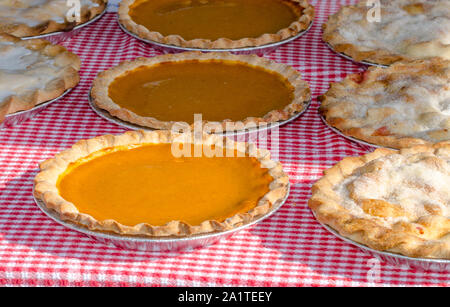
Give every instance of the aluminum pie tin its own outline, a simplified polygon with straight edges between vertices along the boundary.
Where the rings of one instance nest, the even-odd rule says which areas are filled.
[[[34,196],[34,185],[33,188],[33,197],[38,207],[49,217],[56,222],[72,230],[82,233],[87,236],[102,243],[125,249],[152,252],[161,252],[187,250],[208,246],[227,238],[239,231],[250,227],[259,222],[269,217],[277,211],[286,201],[289,195],[290,189],[290,185],[288,185],[288,190],[284,199],[273,206],[269,212],[250,222],[227,231],[203,234],[187,237],[148,237],[128,236],[111,233],[105,233],[97,231],[93,231],[72,222],[61,220],[58,214],[53,210],[47,208],[43,202]]]
[[[379,260],[393,265],[406,268],[417,269],[426,271],[443,272],[450,272],[450,259],[415,258],[389,252],[379,251],[371,248],[365,245],[361,244],[341,235],[341,234],[329,226],[323,223],[317,219],[315,212],[311,210],[311,211],[318,222],[327,230],[335,236],[344,241],[361,249],[365,253],[369,255],[373,256]]]
[[[309,100],[306,104],[303,110],[295,114],[290,118],[286,120],[273,123],[269,124],[262,125],[259,127],[236,131],[227,132],[221,133],[225,136],[235,136],[252,134],[277,128],[281,126],[289,123],[295,120],[305,113],[308,109],[310,105],[312,100]],[[95,105],[89,91],[88,99],[91,109],[98,115],[104,119],[110,122],[128,129],[135,130],[144,130],[149,131],[158,130],[151,128],[131,123],[120,119],[112,115],[107,111],[100,108]]]
[[[84,23],[74,27],[74,28],[68,31],[61,31],[44,34],[35,36],[30,36],[21,38],[22,40],[39,39],[44,39],[54,44],[57,44],[65,41],[80,33],[84,27],[88,26],[97,21],[103,17],[107,10],[106,11],[106,7],[103,12],[96,16],[92,19],[87,22]]]
[[[139,40],[148,44],[153,48],[158,51],[165,53],[176,53],[188,51],[213,52],[229,52],[235,54],[243,54],[241,55],[252,54],[263,55],[272,52],[283,45],[295,40],[303,35],[309,31],[313,24],[313,20],[308,27],[308,28],[294,36],[288,38],[284,40],[260,46],[251,47],[235,48],[216,48],[208,49],[200,48],[182,47],[174,45],[165,44],[142,38],[126,29],[118,19],[118,24],[123,31],[129,35]]]
[[[357,61],[351,57],[343,53],[338,52],[333,49],[333,48],[329,43],[325,42],[324,42],[326,46],[336,54],[340,56],[357,64],[360,64],[370,66],[374,66],[384,68],[390,67],[388,65],[384,65],[370,62],[366,61]]]
[[[369,143],[353,137],[351,136],[346,135],[338,129],[332,126],[327,122],[323,116],[319,114],[319,116],[324,124],[331,130],[337,134],[351,141],[363,146],[364,147],[368,147],[369,149],[380,148],[386,148],[396,150],[396,149],[388,147],[386,147]]]
[[[67,89],[63,94],[56,98],[42,103],[37,105],[31,109],[27,110],[20,111],[10,114],[6,114],[4,121],[0,123],[0,129],[10,127],[19,124],[32,118],[49,106],[52,103],[57,101],[62,98],[73,89]]]

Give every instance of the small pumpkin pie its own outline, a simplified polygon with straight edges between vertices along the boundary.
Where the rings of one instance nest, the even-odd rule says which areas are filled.
[[[253,47],[276,42],[292,37],[308,28],[314,19],[314,8],[305,0],[125,0],[120,3],[119,12],[119,21],[126,29],[142,38],[161,43],[183,47],[209,49],[225,49],[232,48]]]
[[[69,2],[65,0],[0,0],[0,32],[8,33],[17,37],[25,37],[34,36],[61,31],[68,31],[72,29],[76,26],[87,22],[102,13],[106,8],[107,4],[107,0],[81,0]],[[76,10],[72,12],[71,8],[75,9],[79,8],[79,13],[78,20],[72,21],[68,20],[67,15],[75,16]]]
[[[74,87],[78,84],[79,80],[78,70],[80,69],[80,61],[78,57],[61,46],[52,44],[47,41],[38,39],[23,41],[13,36],[0,33],[0,122],[4,120],[4,117],[8,114],[30,109],[41,103],[57,98],[67,90]]]
[[[309,204],[319,221],[331,227],[343,236],[377,250],[401,254],[412,257],[450,259],[450,141],[431,145],[421,145],[397,151],[382,148],[360,157],[347,157],[325,172],[324,176],[313,185],[311,198]]]
[[[214,135],[203,135],[199,142],[190,134],[180,134],[167,131],[131,131],[119,136],[107,135],[81,141],[40,165],[41,170],[35,178],[35,197],[43,202],[46,207],[58,213],[61,219],[83,226],[91,230],[136,236],[184,236],[228,230],[252,221],[268,212],[285,198],[288,192],[288,177],[283,171],[281,164],[270,159],[269,152],[245,143],[236,143],[228,139]]]
[[[240,56],[227,53],[212,53],[187,52],[176,54],[170,54],[149,58],[140,58],[133,61],[128,61],[99,74],[93,83],[91,94],[94,105],[107,111],[112,115],[122,120],[146,127],[158,129],[170,129],[176,124],[184,123],[187,129],[194,127],[194,116],[199,113],[203,121],[217,132],[241,130],[253,126],[272,123],[288,119],[305,109],[310,99],[310,91],[307,83],[301,79],[301,75],[291,67],[252,55]]]
[[[450,61],[435,58],[430,60],[420,60],[396,63],[387,68],[378,68],[373,67],[361,74],[354,74],[346,77],[343,81],[331,84],[330,89],[320,98],[322,102],[319,110],[328,124],[337,129],[346,135],[375,145],[393,148],[401,148],[450,140]]]
[[[376,6],[371,8],[365,0],[354,5],[344,6],[335,14],[329,17],[328,21],[323,26],[323,40],[329,44],[335,51],[349,56],[356,61],[364,61],[377,64],[388,65],[398,61],[422,59],[434,57],[440,57],[444,59],[450,59],[450,36],[450,0],[436,0],[432,1],[422,0],[390,0],[372,1]]]

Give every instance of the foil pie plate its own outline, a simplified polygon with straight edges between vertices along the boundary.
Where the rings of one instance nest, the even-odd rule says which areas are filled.
[[[38,207],[49,217],[56,222],[70,229],[81,233],[93,239],[105,244],[113,245],[120,248],[134,250],[156,252],[186,250],[208,246],[228,237],[239,231],[247,228],[269,217],[277,211],[285,202],[289,195],[290,189],[288,185],[288,191],[286,197],[281,201],[275,204],[268,213],[248,223],[227,231],[203,234],[187,237],[150,237],[124,236],[112,233],[107,233],[89,230],[87,228],[71,222],[61,220],[59,216],[54,210],[48,209],[42,201],[34,197],[34,186],[33,189],[33,197]]]
[[[329,43],[325,42],[324,42],[327,47],[336,54],[340,56],[357,64],[360,64],[370,66],[374,66],[383,68],[387,68],[389,66],[387,65],[378,64],[366,61],[357,61],[355,60],[351,57],[343,53],[338,52],[333,49],[333,48]]]
[[[165,53],[177,53],[187,51],[214,52],[229,52],[235,54],[253,54],[262,55],[273,52],[276,49],[300,37],[309,31],[313,24],[313,20],[308,28],[294,36],[281,41],[268,44],[260,46],[251,47],[235,48],[224,49],[224,48],[213,49],[193,48],[187,47],[183,47],[161,43],[145,39],[142,38],[126,29],[118,19],[118,24],[123,31],[129,35],[139,40],[148,44],[153,48],[158,51]]]
[[[54,44],[57,44],[65,41],[80,33],[84,27],[88,26],[102,18],[107,11],[106,7],[104,11],[89,21],[74,27],[74,28],[68,31],[60,31],[34,36],[23,37],[22,40],[39,39],[44,39]]]
[[[21,123],[32,118],[49,106],[52,103],[57,101],[62,98],[73,89],[67,89],[63,94],[56,98],[42,103],[37,105],[31,109],[27,110],[20,111],[10,114],[6,114],[4,121],[0,123],[0,129],[10,127]]]
[[[247,129],[240,131],[236,131],[221,133],[226,136],[235,136],[252,134],[277,128],[283,125],[290,123],[298,118],[307,111],[311,103],[311,100],[309,100],[302,111],[295,114],[290,118],[286,120],[277,122],[276,123],[260,125],[260,127]],[[118,118],[110,114],[109,112],[98,107],[94,104],[89,90],[88,100],[91,108],[97,115],[110,122],[128,129],[135,130],[145,130],[149,131],[156,130],[148,127],[142,126],[125,121]]]
[[[409,269],[417,269],[426,271],[443,272],[450,272],[450,259],[417,258],[405,256],[389,252],[379,251],[371,248],[367,246],[354,241],[341,235],[335,230],[329,226],[323,223],[318,220],[315,213],[311,209],[311,211],[318,222],[327,230],[335,236],[346,242],[355,246],[361,249],[365,253],[369,255],[374,257],[379,260],[393,265]]]

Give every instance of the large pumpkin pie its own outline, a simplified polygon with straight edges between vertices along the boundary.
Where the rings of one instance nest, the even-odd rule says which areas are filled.
[[[156,42],[184,47],[210,49],[215,48],[220,49],[258,46],[283,40],[291,37],[307,29],[313,21],[314,15],[314,8],[305,0],[123,0],[119,8],[119,21],[125,28],[143,38]]]
[[[187,52],[173,55],[169,54],[150,58],[142,58],[129,62],[124,62],[118,66],[99,74],[93,84],[91,93],[94,105],[107,111],[112,115],[126,121],[143,126],[158,129],[171,129],[173,125],[182,123],[193,128],[195,114],[200,114],[204,123],[214,126],[214,130],[230,131],[239,130],[253,126],[285,120],[304,110],[310,99],[310,91],[306,82],[301,79],[301,75],[291,67],[255,56],[240,56],[227,53],[211,53]]]
[[[79,81],[78,71],[80,67],[80,61],[78,57],[61,46],[52,44],[44,40],[36,39],[23,41],[13,36],[6,34],[0,34],[0,122],[4,120],[5,115],[21,111],[30,109],[39,104],[53,99],[58,97],[67,90],[76,86]]]
[[[78,25],[85,23],[102,13],[106,8],[107,0],[82,0],[69,2],[65,0],[0,0],[0,32],[8,33],[18,37],[24,37],[33,36],[60,31],[67,31]],[[76,17],[78,7],[79,11],[78,19],[73,21],[67,18],[70,14],[70,18]]]
[[[191,134],[178,134],[167,131],[132,131],[119,136],[107,135],[81,141],[41,164],[41,172],[35,177],[35,196],[49,208],[57,212],[63,220],[69,221],[97,231],[111,232],[126,235],[161,236],[183,236],[227,230],[251,221],[263,215],[288,195],[288,177],[283,171],[280,163],[272,161],[268,150],[259,150],[253,145],[238,143],[213,135],[204,135],[201,144],[192,138]]]

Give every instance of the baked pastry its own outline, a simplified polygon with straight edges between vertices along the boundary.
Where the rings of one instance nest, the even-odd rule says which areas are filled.
[[[80,61],[78,57],[61,46],[52,44],[44,40],[37,39],[24,41],[7,34],[0,34],[0,122],[4,120],[5,115],[13,113],[18,111],[31,109],[38,104],[51,100],[58,97],[68,89],[76,86],[79,81],[78,71],[80,67]]]
[[[171,129],[175,124],[184,126],[184,131],[194,127],[194,114],[200,114],[204,124],[217,132],[240,130],[287,119],[304,110],[310,99],[310,91],[306,82],[302,80],[299,72],[284,64],[278,64],[267,59],[252,55],[233,55],[229,53],[212,53],[186,52],[177,54],[168,54],[150,58],[141,58],[123,63],[107,71],[100,73],[94,81],[91,96],[95,105],[122,120],[150,128],[161,129]]]
[[[330,125],[336,128],[346,135],[377,145],[394,148],[399,148],[422,144],[429,144],[450,139],[450,61],[437,58],[430,60],[418,60],[407,63],[397,63],[387,68],[371,68],[362,74],[348,75],[342,82],[331,84],[330,89],[320,98],[322,102],[319,111]]]
[[[357,5],[344,6],[335,14],[329,17],[328,21],[323,26],[323,40],[329,44],[335,51],[351,57],[356,61],[363,61],[385,65],[389,65],[397,61],[421,59],[433,57],[441,57],[445,59],[450,59],[450,0],[435,0],[431,1],[421,0],[380,0],[381,10],[378,16],[371,13],[377,10],[367,5],[367,1],[360,1]]]
[[[268,212],[274,205],[278,205],[287,196],[289,180],[280,163],[271,160],[269,152],[245,143],[236,143],[228,139],[213,135],[204,135],[194,140],[191,134],[179,134],[168,131],[131,131],[119,136],[107,135],[81,141],[41,164],[41,171],[35,178],[35,197],[44,202],[46,207],[58,213],[61,219],[81,225],[91,230],[127,235],[150,236],[189,236],[197,234],[224,231],[252,221]]]
[[[28,37],[60,31],[66,31],[70,30],[75,26],[82,24],[92,19],[103,12],[106,8],[107,0],[79,0],[80,10],[79,22],[75,21],[68,21],[67,16],[70,12],[70,6],[68,6],[68,1],[62,0],[0,0],[0,32],[8,33],[18,37]]]
[[[308,28],[314,19],[314,8],[305,0],[150,0],[125,0],[120,3],[119,12],[119,21],[126,29],[142,38],[160,43],[184,47],[210,49],[222,49],[258,46],[280,41],[294,36]]]
[[[308,204],[320,222],[330,226],[344,236],[352,240],[366,245],[377,250],[391,252],[413,257],[450,259],[450,141],[433,145],[422,145],[397,151],[386,149],[380,149],[363,156],[346,158],[325,172],[325,176],[315,183],[312,188],[312,196]]]

